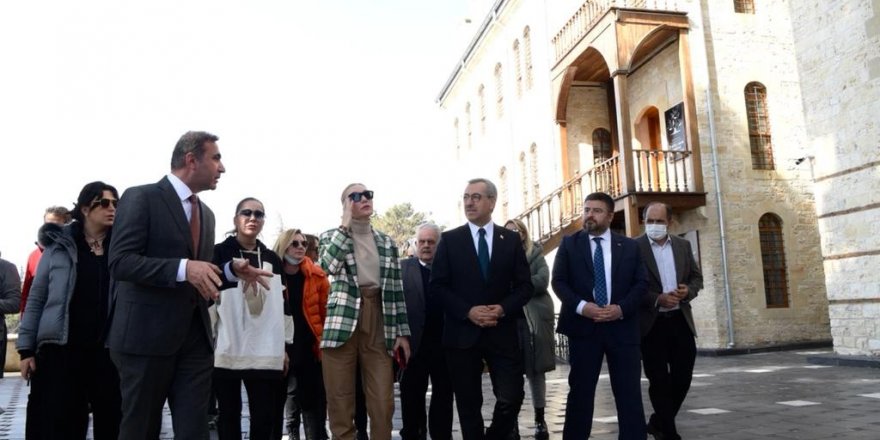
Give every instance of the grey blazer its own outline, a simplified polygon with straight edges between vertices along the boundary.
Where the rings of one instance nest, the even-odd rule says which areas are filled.
[[[135,355],[161,356],[170,355],[178,351],[183,344],[195,312],[201,316],[208,343],[212,341],[210,321],[207,310],[208,303],[189,282],[177,282],[176,277],[180,259],[194,259],[190,229],[182,204],[168,178],[163,178],[158,183],[129,188],[122,196],[117,210],[109,256],[110,272],[116,283],[113,297],[107,345],[112,350]],[[211,262],[213,256],[215,221],[212,211],[200,200],[201,232],[198,260]]]
[[[694,259],[690,242],[677,236],[669,235],[671,241],[676,273],[677,284],[686,284],[689,290],[688,297],[680,303],[680,308],[693,335],[697,336],[690,303],[696,297],[703,286],[703,277],[699,266]],[[648,333],[656,320],[660,308],[656,305],[659,295],[663,293],[661,280],[658,267],[651,248],[650,242],[647,236],[643,234],[636,238],[648,274],[647,292],[643,297],[639,313],[642,338]]]
[[[403,289],[407,311],[407,317],[411,331],[410,342],[412,349],[412,356],[417,352],[424,330],[426,315],[425,309],[426,305],[425,293],[423,287],[422,275],[418,258],[408,258],[400,261],[403,285]]]

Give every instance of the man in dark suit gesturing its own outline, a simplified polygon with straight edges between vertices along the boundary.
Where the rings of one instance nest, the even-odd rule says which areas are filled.
[[[162,408],[167,397],[171,409],[175,439],[208,439],[207,411],[213,362],[212,334],[207,309],[208,302],[217,297],[221,279],[267,282],[259,278],[272,274],[252,267],[244,260],[227,266],[224,273],[211,263],[214,244],[214,214],[196,195],[200,191],[214,189],[224,169],[215,136],[204,132],[188,132],[180,138],[172,154],[171,173],[157,183],[129,188],[119,200],[110,248],[109,261],[111,275],[116,282],[107,344],[120,376],[123,418],[120,427],[120,439],[155,439],[160,435]]]
[[[493,223],[491,217],[497,199],[497,189],[493,183],[485,179],[472,179],[468,184],[463,199],[467,224],[443,233],[434,261],[430,285],[431,293],[442,300],[445,313],[443,341],[464,440],[506,438],[513,428],[524,396],[523,368],[517,330],[517,319],[523,316],[522,308],[533,294],[529,266],[517,234]],[[491,425],[485,433],[481,411],[483,359],[488,364],[496,402]]]
[[[644,209],[645,233],[637,239],[648,274],[647,293],[642,300],[640,316],[642,343],[641,348],[645,374],[649,380],[649,395],[654,411],[646,428],[656,439],[677,440],[681,438],[677,432],[675,418],[689,390],[696,356],[695,329],[690,303],[697,295],[703,284],[703,277],[693,255],[690,241],[668,234],[667,228],[672,218],[671,208],[663,203],[651,202]]]
[[[557,331],[568,336],[570,355],[569,391],[563,432],[563,440],[583,440],[590,436],[596,387],[604,356],[608,359],[610,379],[618,414],[619,439],[645,440],[646,434],[640,384],[641,368],[640,364],[638,308],[645,290],[645,274],[638,246],[634,240],[611,232],[609,228],[614,214],[614,201],[608,194],[592,193],[585,198],[583,216],[583,230],[564,238],[558,250],[553,268],[553,290],[562,302]]]

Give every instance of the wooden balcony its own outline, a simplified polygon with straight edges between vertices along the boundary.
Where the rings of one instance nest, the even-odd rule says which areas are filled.
[[[683,0],[587,0],[582,5],[562,27],[552,40],[555,56],[554,60],[558,62],[574,48],[605,15],[614,8],[621,9],[631,9],[661,11],[674,11],[679,12],[683,10]]]
[[[616,155],[571,179],[516,217],[526,224],[533,239],[543,244],[545,253],[555,249],[563,237],[580,228],[584,198],[592,192],[605,192],[616,200],[615,212],[622,211],[629,207],[642,208],[650,201],[661,201],[669,204],[675,209],[691,209],[705,205],[705,193],[696,191],[696,176],[693,171],[693,154],[687,151],[653,150],[633,150],[632,155],[633,166],[634,190],[628,193],[623,192],[621,183],[623,175],[620,157]]]

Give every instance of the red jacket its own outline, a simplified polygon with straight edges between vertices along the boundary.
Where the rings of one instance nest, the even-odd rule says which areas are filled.
[[[29,292],[34,279],[37,267],[43,252],[41,248],[38,247],[32,251],[28,258],[21,294],[20,313],[23,314],[25,309]]]
[[[324,322],[327,312],[327,304],[330,285],[327,275],[322,269],[306,256],[300,264],[300,270],[302,270],[305,278],[303,292],[302,311],[316,340],[313,349],[317,359],[321,359],[321,355],[320,344],[323,330]]]

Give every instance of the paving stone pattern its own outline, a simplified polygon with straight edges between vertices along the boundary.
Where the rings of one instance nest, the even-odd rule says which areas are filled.
[[[826,352],[804,352],[782,352],[718,357],[698,357],[691,391],[678,418],[679,431],[684,439],[738,440],[743,439],[851,439],[880,440],[880,369],[814,365],[807,363],[806,357]],[[0,383],[0,405],[6,410],[0,417],[0,439],[24,439],[24,432],[27,384],[16,376],[8,375]],[[567,389],[568,365],[559,364],[557,370],[548,374],[547,418],[552,440],[561,438]],[[603,374],[599,381],[593,425],[593,438],[606,440],[617,439],[616,414],[607,374]],[[534,422],[529,390],[526,386],[526,401],[521,412],[519,422],[522,438],[531,438]],[[488,421],[493,403],[488,376],[484,376],[484,415]],[[170,415],[167,408],[161,438],[172,439]],[[647,379],[642,379],[646,413],[651,411],[647,396]],[[401,425],[400,412],[396,410],[394,439],[399,439],[397,432]],[[242,423],[245,432],[249,424],[246,404]],[[461,439],[457,429],[453,438]]]

